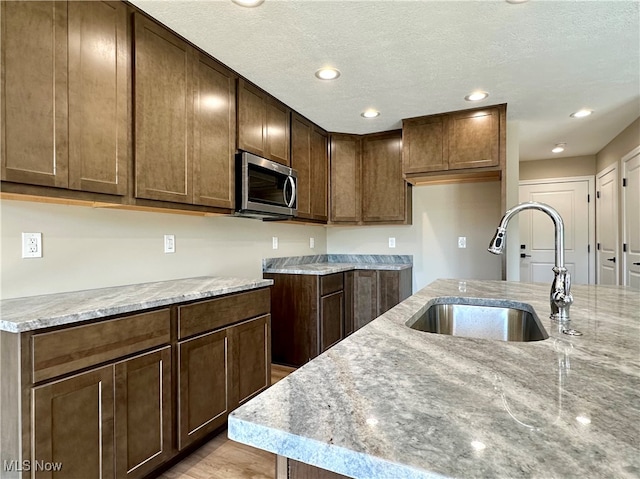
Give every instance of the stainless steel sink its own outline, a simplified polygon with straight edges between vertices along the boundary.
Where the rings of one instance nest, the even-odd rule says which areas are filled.
[[[480,298],[458,297],[439,297],[429,301],[425,312],[410,319],[405,324],[410,328],[424,332],[483,339],[489,339],[507,341],[534,341],[543,340],[549,337],[533,308],[525,303],[503,300]]]

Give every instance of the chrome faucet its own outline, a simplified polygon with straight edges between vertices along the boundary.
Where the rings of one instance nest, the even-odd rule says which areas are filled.
[[[573,298],[570,292],[570,275],[564,264],[564,226],[563,221],[559,213],[553,208],[545,204],[536,202],[525,202],[517,205],[507,211],[502,218],[496,233],[489,245],[488,251],[494,254],[501,254],[505,245],[507,225],[511,218],[521,211],[528,209],[534,209],[542,211],[549,215],[553,221],[555,229],[555,265],[552,270],[555,274],[550,293],[551,319],[555,320],[562,323],[568,323],[570,319],[569,312],[569,308],[573,301]]]

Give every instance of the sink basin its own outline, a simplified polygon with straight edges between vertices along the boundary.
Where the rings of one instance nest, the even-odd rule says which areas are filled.
[[[508,341],[534,341],[543,340],[549,337],[533,308],[525,303],[499,299],[495,299],[460,297],[439,297],[429,301],[425,312],[410,319],[405,324],[410,328],[425,332],[472,338]]]

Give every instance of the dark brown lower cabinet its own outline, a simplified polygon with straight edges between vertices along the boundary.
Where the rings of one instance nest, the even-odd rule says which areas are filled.
[[[274,280],[271,299],[272,323],[272,359],[274,363],[296,366],[301,366],[323,352],[344,337],[344,317],[345,313],[344,294],[344,279],[343,272],[324,276],[314,275],[276,274],[264,273],[265,278]]]
[[[34,461],[43,464],[50,464],[52,468],[60,468],[60,476],[72,478],[114,478],[114,412],[113,403],[114,397],[113,366],[107,366],[86,372],[42,386],[33,388],[33,406],[32,417],[33,433],[32,442]],[[35,475],[37,479],[54,477],[52,471],[35,471],[35,462],[33,462]]]
[[[172,449],[171,348],[167,346],[161,349],[140,355],[115,364],[115,410],[116,478],[140,478],[145,476],[171,457]]]
[[[264,273],[264,278],[274,280],[271,300],[272,322],[272,359],[274,363],[292,366],[301,366],[400,302],[412,294],[412,267],[402,270],[357,270],[323,276],[309,275]]]
[[[324,352],[344,337],[344,295],[343,291],[339,291],[320,298],[320,319],[321,343],[320,352]]]
[[[270,315],[266,314],[227,328],[195,337],[178,343],[178,399],[179,449],[181,450],[197,441],[226,423],[229,412],[245,401],[270,385]]]
[[[0,422],[2,437],[1,461],[8,464],[0,476],[7,479],[42,478],[78,478],[129,479],[155,476],[157,470],[188,446],[194,446],[225,424],[230,411],[270,386],[271,324],[269,287],[250,291],[85,323],[20,334],[0,331],[0,357],[3,400],[0,404]],[[24,469],[26,463],[32,471]]]
[[[181,450],[224,424],[229,411],[227,398],[228,394],[227,387],[229,375],[228,344],[227,329],[211,333],[178,343],[178,395],[179,411],[178,416],[179,442],[177,447]]]
[[[243,403],[270,386],[271,370],[271,347],[270,324],[271,315],[267,314],[245,322],[230,329],[230,338],[232,362],[232,378],[231,405],[232,409]]]

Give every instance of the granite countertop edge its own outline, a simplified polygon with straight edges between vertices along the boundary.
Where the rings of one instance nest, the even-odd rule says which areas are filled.
[[[13,298],[0,301],[0,331],[20,333],[57,326],[70,325],[76,323],[113,316],[144,311],[174,304],[209,298],[271,286],[274,281],[266,279],[249,279],[226,277],[205,276],[201,277],[137,284],[19,298]]]
[[[357,270],[377,270],[398,271],[412,268],[413,264],[400,263],[396,264],[390,263],[311,263],[307,264],[303,264],[279,267],[272,267],[263,269],[263,273],[280,274],[318,275],[326,275],[343,272]]]

